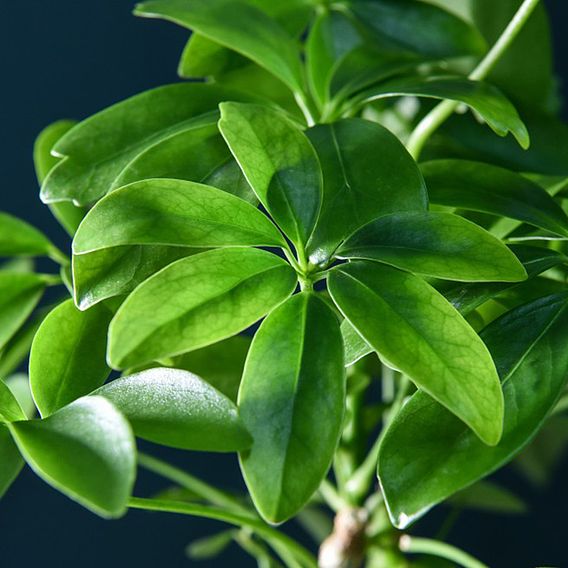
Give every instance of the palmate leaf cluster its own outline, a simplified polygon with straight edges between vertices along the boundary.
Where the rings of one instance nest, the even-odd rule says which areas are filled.
[[[568,374],[567,188],[568,129],[557,120],[545,13],[540,7],[484,83],[467,76],[508,22],[519,3],[470,0],[457,15],[452,2],[376,0],[342,2],[239,0],[152,0],[135,7],[137,16],[168,19],[192,31],[178,68],[185,81],[144,92],[78,123],[63,120],[45,129],[36,143],[35,160],[43,201],[72,237],[71,260],[29,224],[3,213],[0,218],[0,254],[8,258],[0,275],[0,433],[0,493],[6,491],[26,461],[43,480],[102,516],[117,517],[126,512],[135,478],[137,453],[134,437],[184,450],[237,453],[252,505],[202,484],[185,511],[248,527],[223,533],[191,550],[204,557],[235,540],[264,566],[313,566],[313,560],[267,525],[308,514],[322,495],[335,507],[363,508],[368,516],[365,550],[371,566],[381,566],[385,545],[378,537],[393,528],[380,522],[383,503],[372,498],[377,463],[382,498],[393,526],[402,529],[445,499],[469,500],[462,490],[471,486],[473,502],[509,500],[491,485],[474,484],[514,458],[545,424],[552,425],[562,412]],[[459,103],[458,112],[429,140],[419,161],[405,148],[412,130],[438,100]],[[27,258],[45,256],[62,265],[60,275],[37,273]],[[19,376],[10,377],[28,355],[32,406]],[[59,286],[60,301],[50,307],[40,303],[47,286]],[[147,503],[147,508],[177,510],[184,502]],[[383,401],[378,405],[371,395],[381,383]]]

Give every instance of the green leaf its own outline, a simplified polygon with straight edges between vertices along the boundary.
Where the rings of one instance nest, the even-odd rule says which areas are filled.
[[[2,497],[14,481],[22,469],[24,462],[16,445],[13,440],[7,427],[0,423],[0,498]]]
[[[343,340],[345,355],[345,366],[347,367],[352,365],[367,355],[373,352],[373,348],[363,339],[347,319],[344,319],[340,326]]]
[[[48,256],[54,251],[54,247],[46,236],[32,226],[25,222],[4,212],[0,212],[0,256],[38,256],[43,255]]]
[[[74,255],[72,261],[74,292],[74,300],[79,309],[85,310],[106,299],[128,294],[146,279],[174,261],[195,254],[201,250],[184,247],[154,246],[125,246],[106,249],[83,255]]]
[[[26,416],[20,405],[12,392],[8,386],[4,381],[0,380],[0,423],[4,422],[7,423],[26,419]]]
[[[74,305],[72,300],[67,300],[50,312],[41,325],[33,341],[29,364],[30,382],[35,402],[42,416],[48,416],[69,403],[91,392],[106,380],[110,372],[105,360],[107,331],[112,315],[111,311],[103,305],[97,306],[86,312],[79,311]]]
[[[67,406],[46,419],[12,423],[10,427],[14,439],[28,464],[46,482],[72,499],[103,517],[119,517],[125,513],[135,477],[135,442],[126,419],[103,397],[84,397]]]
[[[217,534],[194,541],[186,547],[186,555],[193,560],[206,560],[214,558],[220,554],[230,545],[238,531],[233,529],[217,533]]]
[[[442,58],[466,55],[481,55],[486,47],[485,41],[475,28],[459,18],[435,6],[413,0],[375,0],[351,2],[350,10],[362,25],[375,35],[375,39],[384,47],[397,47],[430,56]]]
[[[220,130],[251,186],[261,202],[288,237],[298,245],[303,245],[309,237],[316,223],[321,201],[322,185],[321,171],[316,154],[309,141],[296,125],[282,113],[259,105],[232,103],[221,103],[221,119],[219,123]]]
[[[303,92],[303,81],[298,48],[293,40],[280,25],[260,10],[246,3],[233,0],[209,0],[205,3],[198,0],[155,0],[139,4],[135,10],[135,14],[142,17],[163,18],[188,28],[247,57],[279,78],[294,92]]]
[[[178,66],[178,75],[182,78],[193,79],[207,77],[214,77],[233,68],[237,68],[241,66],[246,59],[242,56],[230,50],[216,42],[198,33],[193,32],[183,50]]]
[[[213,250],[177,261],[147,280],[134,291],[121,306],[110,326],[108,358],[114,368],[123,368],[143,364],[163,357],[176,355],[206,346],[236,334],[253,324],[292,293],[296,285],[296,274],[288,264],[273,254],[257,249],[234,249]]]
[[[513,98],[534,107],[550,110],[555,88],[551,34],[545,4],[537,6],[512,43],[501,56],[488,76],[488,81],[502,89]],[[495,43],[521,4],[521,0],[502,0],[496,3],[491,0],[469,0],[472,21],[490,45]]]
[[[388,365],[404,373],[420,388],[437,400],[463,421],[487,444],[494,445],[498,442],[501,434],[503,415],[503,400],[497,373],[488,351],[475,332],[443,296],[418,277],[378,263],[356,261],[336,268],[329,276],[328,285],[331,296],[342,312],[361,336],[374,348]]]
[[[254,439],[253,447],[240,455],[242,471],[253,501],[260,514],[269,522],[282,522],[297,513],[315,492],[329,469],[339,440],[344,410],[345,384],[342,340],[337,317],[328,305],[312,293],[302,293],[293,297],[271,313],[263,323],[254,338],[247,360],[239,394],[239,409],[244,422]]]
[[[190,371],[201,377],[231,400],[236,401],[239,387],[246,358],[251,342],[249,337],[238,335],[204,348],[193,351],[174,358],[172,366],[176,368]]]
[[[448,504],[462,508],[477,510],[500,514],[522,514],[527,512],[527,506],[519,497],[505,488],[490,482],[482,480],[452,496],[448,501]]]
[[[103,386],[92,394],[105,397],[126,416],[137,436],[156,443],[182,449],[223,452],[228,452],[246,449],[252,444],[252,440],[238,415],[237,408],[230,400],[198,376],[183,370],[163,368],[154,368],[132,375],[119,378]]]
[[[323,168],[324,186],[322,207],[316,228],[308,246],[312,264],[324,264],[343,240],[361,226],[381,215],[402,211],[425,211],[427,207],[427,197],[426,188],[418,167],[398,139],[386,129],[375,123],[360,119],[347,119],[331,124],[319,125],[309,130],[308,135],[316,150]]]
[[[162,245],[200,247],[231,246],[285,246],[285,240],[268,217],[250,204],[217,188],[182,180],[151,179],[134,183],[113,192],[98,202],[89,212],[82,223],[73,241],[73,253],[77,255],[122,245]]]
[[[134,158],[114,181],[113,188],[121,187],[137,181],[153,178],[171,178],[199,182],[215,186],[253,203],[257,203],[254,195],[233,159],[223,139],[219,133],[214,115],[211,123],[181,131],[149,147]],[[210,182],[211,179],[222,182],[226,176],[222,172],[234,172],[230,183],[219,185]]]
[[[8,377],[5,381],[6,384],[15,398],[23,412],[24,417],[31,420],[36,414],[37,410],[33,398],[30,387],[29,378],[27,374],[21,373],[17,373]]]
[[[135,157],[148,148],[175,134],[211,123],[215,118],[215,114],[206,114],[216,110],[222,100],[241,100],[243,96],[215,85],[188,83],[169,85],[148,91],[109,107],[75,126],[57,142],[53,150],[63,158],[45,179],[40,195],[44,202],[72,201],[79,205],[89,205],[110,191],[116,179]]]
[[[455,214],[439,212],[412,212],[385,215],[367,224],[350,237],[338,250],[336,257],[346,259],[364,259],[382,262],[410,272],[443,279],[465,281],[496,281],[513,282],[526,279],[526,271],[513,253],[498,239],[477,225]]]
[[[423,392],[416,393],[401,410],[386,433],[381,446],[379,461],[379,476],[392,521],[398,528],[404,528],[434,505],[489,474],[511,460],[514,455],[532,439],[563,390],[568,376],[568,353],[566,346],[568,327],[567,294],[561,294],[539,299],[507,313],[487,327],[481,335],[491,351],[503,382],[505,413],[503,437],[496,447],[486,447],[453,416]]]
[[[18,330],[6,344],[0,353],[0,377],[7,377],[20,367],[21,363],[28,357],[35,334],[45,314],[41,313],[32,318]]]
[[[45,286],[45,280],[39,275],[31,273],[18,273],[0,272],[0,348],[5,346],[27,319],[41,299]]]
[[[480,115],[497,135],[506,136],[510,131],[523,149],[527,149],[530,142],[527,128],[520,118],[515,108],[511,103],[497,88],[485,83],[452,76],[430,77],[423,78],[418,77],[393,80],[365,91],[357,97],[356,103],[363,104],[389,97],[412,96],[457,101],[463,103]]]
[[[426,181],[431,202],[436,204],[503,216],[525,222],[560,235],[568,236],[568,218],[561,208],[545,190],[527,178],[503,168],[485,163],[462,160],[436,160],[421,164],[421,169]]]

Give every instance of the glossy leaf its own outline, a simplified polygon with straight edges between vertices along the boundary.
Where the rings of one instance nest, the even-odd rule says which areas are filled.
[[[73,251],[76,255],[121,245],[162,245],[200,247],[231,246],[281,246],[285,244],[283,237],[267,216],[245,201],[216,188],[187,181],[163,179],[153,179],[137,182],[115,191],[101,200],[91,209],[82,223],[73,241]]]
[[[332,272],[328,281],[330,294],[344,315],[358,332],[377,352],[388,365],[404,373],[419,387],[441,403],[470,427],[486,444],[495,445],[501,436],[503,413],[503,400],[497,373],[488,351],[475,332],[443,296],[418,277],[378,263],[357,261],[339,267]]]
[[[485,163],[460,160],[436,160],[421,164],[421,169],[426,181],[431,202],[436,204],[497,215],[519,220],[561,235],[568,235],[568,217],[545,190],[525,177],[511,171]]]
[[[16,445],[13,440],[7,427],[0,423],[0,498],[2,497],[17,477],[23,467],[24,462]]]
[[[103,396],[125,415],[137,436],[160,444],[183,449],[224,452],[242,450],[250,447],[252,440],[238,415],[237,408],[230,400],[198,376],[183,370],[160,368],[155,368],[117,379],[100,388],[92,394]]]
[[[414,0],[374,0],[352,2],[350,9],[362,25],[375,34],[378,42],[383,45],[414,51],[427,55],[441,58],[465,55],[481,55],[485,48],[485,41],[476,29],[462,20],[438,7]]]
[[[0,256],[35,256],[44,255],[48,256],[53,252],[54,247],[46,236],[32,226],[25,222],[4,212],[0,212]]]
[[[219,128],[248,181],[261,202],[288,237],[297,244],[302,245],[307,241],[316,223],[321,201],[322,186],[322,175],[315,151],[306,137],[283,113],[258,105],[231,103],[222,103]]]
[[[317,489],[330,466],[338,443],[343,418],[345,389],[342,341],[337,317],[324,301],[310,293],[303,293],[293,297],[270,314],[255,335],[247,360],[239,394],[239,409],[244,423],[253,436],[254,444],[249,451],[241,453],[241,468],[254,504],[262,516],[270,522],[282,522],[297,513]]]
[[[526,279],[526,272],[514,254],[500,241],[488,232],[471,222],[453,214],[437,212],[386,214],[366,225],[353,234],[338,250],[337,257],[347,259],[364,259],[382,262],[401,269],[428,276],[445,279],[464,281],[499,281],[512,282]]]
[[[504,432],[501,442],[495,447],[486,447],[453,416],[423,392],[418,392],[407,402],[386,433],[381,447],[379,461],[379,476],[392,521],[398,527],[403,528],[427,511],[430,507],[502,466],[533,438],[564,388],[568,374],[568,352],[565,347],[568,336],[568,304],[566,293],[539,299],[507,313],[487,327],[481,335],[491,351],[502,379],[505,402]]]
[[[80,205],[88,205],[106,194],[113,186],[116,179],[134,158],[149,147],[177,133],[211,123],[216,114],[206,114],[216,110],[220,102],[227,99],[240,100],[244,97],[214,85],[187,83],[160,87],[135,96],[110,107],[80,123],[73,128],[56,143],[53,151],[64,158],[50,173],[42,186],[41,197],[44,202],[49,203],[68,200]]]
[[[172,366],[179,369],[184,369],[198,375],[230,399],[236,401],[245,361],[251,342],[250,338],[242,335],[238,335],[206,347],[187,353],[175,358]]]
[[[301,92],[303,87],[299,53],[294,41],[279,24],[257,8],[246,3],[232,0],[209,0],[205,3],[198,0],[155,0],[139,4],[134,11],[137,16],[167,19],[190,29],[249,58],[281,79],[292,91]]]
[[[323,201],[317,225],[308,246],[311,262],[315,264],[325,263],[343,240],[361,226],[381,215],[402,211],[425,211],[427,207],[426,187],[417,166],[404,147],[394,135],[380,125],[361,119],[346,119],[332,124],[316,126],[308,131],[308,135],[318,154],[322,167],[324,179]]]
[[[252,203],[256,203],[255,196],[240,172],[217,128],[216,119],[210,123],[185,130],[164,139],[158,143],[149,147],[134,158],[122,171],[112,185],[116,188],[149,178],[171,178],[198,182],[213,185],[244,199]],[[225,177],[222,173],[230,171],[233,164],[235,174],[229,183],[223,183]],[[210,182],[215,179],[217,183]]]
[[[362,104],[386,98],[404,96],[412,96],[457,101],[463,103],[480,115],[498,136],[504,136],[511,132],[523,149],[527,149],[530,141],[527,128],[520,118],[515,108],[510,102],[497,88],[485,83],[473,81],[459,77],[446,77],[410,78],[394,80],[372,88],[362,93],[357,100]]]
[[[121,306],[110,326],[108,358],[113,367],[122,368],[143,364],[163,357],[176,355],[208,345],[236,334],[253,324],[292,293],[296,284],[296,274],[289,265],[273,254],[257,249],[235,249],[214,250],[177,261],[147,280],[133,292]]]
[[[52,149],[56,144],[58,140],[77,124],[77,121],[68,120],[60,120],[46,127],[38,136],[34,144],[34,150],[33,154],[36,176],[40,185],[42,184],[49,173],[59,162],[61,158],[52,154]],[[55,217],[71,236],[74,234],[84,215],[85,211],[71,203],[60,202],[50,204],[49,207],[52,213]]]
[[[363,339],[347,319],[344,319],[341,325],[341,331],[343,340],[345,355],[345,366],[347,367],[352,365],[367,355],[373,352],[373,348]]]
[[[105,360],[107,331],[113,313],[102,304],[86,312],[79,311],[74,305],[72,300],[67,300],[50,312],[41,325],[34,339],[31,350],[29,368],[31,386],[35,402],[42,416],[48,416],[69,403],[91,392],[105,381],[110,372]]]
[[[45,286],[45,281],[41,276],[31,273],[18,273],[0,272],[0,347],[5,346],[8,341],[19,329],[29,316],[40,300]]]
[[[72,264],[75,302],[79,309],[85,310],[106,299],[128,294],[146,279],[174,261],[194,254],[201,250],[182,247],[156,246],[124,246],[104,249],[87,254],[73,256]]]
[[[65,407],[50,417],[40,420],[12,423],[10,427],[13,437],[28,464],[45,481],[72,499],[103,517],[118,517],[125,513],[135,476],[135,443],[127,420],[103,397],[84,397]]]
[[[0,423],[4,422],[7,423],[26,419],[26,416],[23,411],[14,395],[8,386],[4,381],[0,380]]]
[[[18,403],[18,404],[23,412],[23,416],[28,419],[34,418],[37,412],[31,391],[28,374],[23,373],[17,373],[8,377],[5,382]]]

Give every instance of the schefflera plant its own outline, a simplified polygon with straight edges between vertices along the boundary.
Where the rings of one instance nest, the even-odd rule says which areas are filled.
[[[237,527],[188,548],[193,557],[212,557],[234,540],[263,566],[409,566],[420,552],[466,566],[483,565],[450,545],[398,533],[441,501],[515,509],[516,498],[482,479],[515,457],[551,415],[562,413],[568,368],[568,336],[565,241],[568,236],[568,220],[562,207],[567,167],[546,141],[566,146],[568,137],[544,104],[548,75],[534,85],[518,74],[518,59],[545,74],[548,58],[520,33],[526,23],[547,41],[545,16],[535,0],[505,2],[501,8],[471,0],[458,15],[432,3],[410,0],[377,0],[345,2],[237,0],[154,0],[137,6],[137,16],[166,18],[193,30],[179,65],[181,77],[206,79],[156,88],[115,105],[82,122],[60,121],[41,133],[34,152],[42,199],[73,238],[71,261],[33,227],[4,213],[0,219],[0,252],[7,257],[48,256],[61,265],[60,275],[36,273],[28,260],[12,259],[0,273],[0,373],[10,376],[30,350],[29,375],[33,404],[25,394],[26,379],[17,376],[0,383],[0,491],[5,492],[26,461],[42,479],[101,516],[120,517],[128,507],[182,513],[221,520]],[[193,451],[237,452],[249,497],[231,494],[136,449],[134,436],[162,445]],[[185,489],[176,499],[131,497],[137,463]],[[296,517],[319,544],[319,561],[309,550],[273,526]],[[69,293],[53,306],[36,309],[46,287],[64,284]],[[512,94],[526,110],[538,138],[529,152],[529,132],[503,91]],[[487,138],[487,125],[498,135],[512,134],[521,149],[508,139]],[[332,531],[323,504],[336,514]],[[504,91],[482,80],[490,76]]]

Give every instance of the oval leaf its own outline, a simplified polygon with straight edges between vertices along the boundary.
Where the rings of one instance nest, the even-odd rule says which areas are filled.
[[[232,103],[222,103],[219,128],[248,181],[261,202],[290,239],[298,245],[304,245],[314,228],[320,208],[322,188],[322,175],[316,154],[309,141],[299,128],[282,113],[260,105]]]
[[[7,423],[16,421],[25,420],[26,416],[20,405],[12,392],[8,386],[4,381],[0,380],[0,423],[3,422]]]
[[[260,65],[280,79],[293,91],[302,92],[303,83],[299,52],[294,41],[279,24],[259,9],[247,3],[233,0],[209,0],[205,2],[198,0],[155,0],[142,3],[137,6],[134,13],[140,17],[163,18],[188,28],[216,42],[240,53]]]
[[[37,475],[62,493],[103,517],[117,517],[126,513],[127,501],[131,492],[136,472],[135,443],[128,421],[103,397],[84,397],[65,407],[48,418],[10,424],[10,430],[24,458]]]
[[[216,188],[188,181],[164,179],[151,179],[134,183],[113,192],[98,202],[89,212],[81,224],[73,242],[73,254],[82,254],[105,248],[124,245],[163,245],[201,247],[228,246],[277,246],[285,244],[282,236],[267,216],[245,201]]]
[[[33,256],[44,255],[48,256],[54,251],[54,247],[48,239],[39,231],[32,226],[25,222],[4,212],[0,212],[0,256]]]
[[[136,435],[156,443],[182,449],[222,452],[238,451],[250,447],[252,440],[238,415],[237,408],[230,400],[198,376],[183,370],[162,368],[155,368],[117,379],[98,389],[92,394],[106,397],[128,419]]]
[[[286,262],[273,254],[257,249],[240,249],[236,248],[209,251],[173,263],[140,285],[121,306],[111,324],[109,332],[109,360],[114,367],[123,368],[143,364],[163,357],[176,355],[211,344],[236,334],[253,324],[292,293],[296,284],[296,274]]]
[[[24,462],[16,445],[13,440],[7,427],[0,423],[0,498],[2,497],[17,477],[23,467]]]
[[[418,277],[378,263],[357,261],[334,269],[329,278],[329,291],[334,301],[359,334],[376,350],[389,366],[398,369],[467,424],[486,443],[492,445],[498,443],[501,434],[503,415],[503,398],[497,373],[489,352],[474,331],[444,297]]]
[[[31,350],[29,368],[31,388],[35,402],[40,412],[44,417],[53,413],[69,403],[91,392],[105,381],[110,372],[105,360],[107,331],[113,314],[107,307],[100,305],[86,312],[79,311],[74,305],[71,299],[53,309],[41,325],[34,339]]]
[[[517,173],[486,163],[461,160],[437,160],[421,164],[421,169],[427,183],[430,200],[435,204],[502,216],[522,221],[563,236],[568,236],[568,218],[561,208],[545,190],[535,183]]]
[[[432,506],[494,471],[506,463],[532,439],[553,407],[565,386],[568,375],[568,297],[564,294],[539,299],[505,314],[486,328],[481,335],[491,351],[504,383],[505,412],[503,438],[496,447],[486,447],[452,415],[423,392],[416,393],[401,410],[386,433],[380,449],[378,473],[392,521],[398,527],[402,529],[427,511]]]
[[[399,140],[385,128],[375,123],[360,119],[347,119],[331,124],[319,125],[309,130],[308,135],[317,152],[323,170],[324,182],[323,202],[317,225],[308,246],[311,262],[315,264],[325,263],[343,240],[361,226],[379,216],[400,211],[425,211],[427,207],[427,197],[426,188],[418,167]]]
[[[239,407],[242,419],[255,440],[252,448],[240,456],[243,474],[255,506],[263,517],[270,522],[281,522],[291,517],[301,509],[317,489],[329,469],[339,440],[344,410],[345,386],[342,340],[337,317],[324,301],[310,293],[302,293],[295,296],[271,313],[263,323],[254,338],[247,360],[239,394]]]
[[[477,225],[461,217],[449,213],[435,212],[412,213],[389,214],[375,220],[361,228],[344,243],[337,253],[338,258],[367,259],[386,263],[401,269],[428,276],[445,279],[463,281],[490,281],[513,282],[526,279],[526,271],[512,252],[498,239]]]
[[[418,77],[394,80],[372,88],[358,96],[357,100],[361,105],[384,98],[404,96],[413,96],[457,101],[463,103],[478,113],[499,136],[504,136],[511,131],[521,147],[525,150],[529,145],[529,135],[526,127],[520,118],[515,108],[507,98],[495,87],[478,81],[473,81],[460,77],[432,77],[422,78]]]

